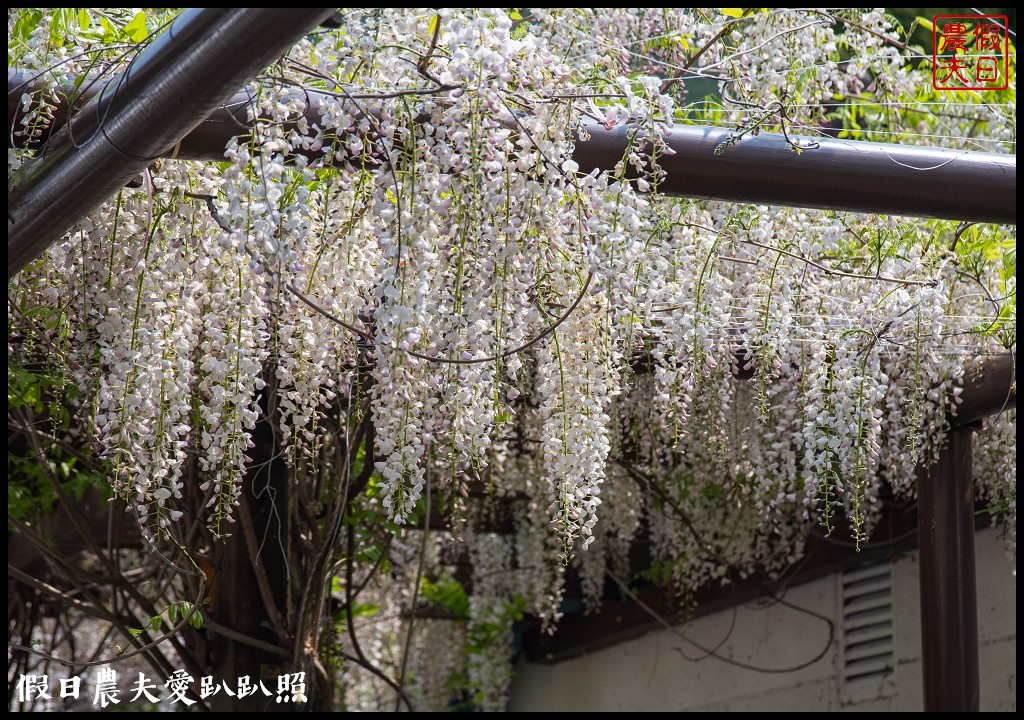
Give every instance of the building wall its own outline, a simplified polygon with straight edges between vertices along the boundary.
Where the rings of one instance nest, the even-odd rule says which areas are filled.
[[[552,665],[519,663],[511,692],[510,711],[919,711],[923,709],[918,565],[916,552],[893,558],[891,570],[892,671],[883,677],[843,682],[842,576],[834,575],[789,589],[784,596],[785,604],[765,602],[744,605],[665,630],[661,630],[579,658]],[[1001,539],[993,529],[979,532],[976,539],[981,691],[981,711],[1016,711],[1016,585]],[[835,637],[831,640],[828,619],[835,625]]]

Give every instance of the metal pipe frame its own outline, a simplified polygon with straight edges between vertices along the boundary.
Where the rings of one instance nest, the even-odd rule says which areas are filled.
[[[789,138],[771,132],[742,138],[717,155],[715,150],[731,140],[733,132],[722,128],[675,125],[664,137],[674,154],[659,156],[659,162],[667,174],[658,189],[665,194],[746,203],[793,206],[834,210],[1008,224],[1016,224],[1016,156],[826,138]],[[574,159],[583,171],[611,167],[620,162],[629,143],[630,128],[607,129],[592,123],[588,128],[590,139],[577,145]],[[789,140],[817,146],[797,153]]]
[[[798,138],[769,133],[745,137],[729,145],[720,155],[715,150],[730,142],[733,132],[724,128],[675,125],[664,136],[671,153],[658,157],[666,174],[658,188],[663,194],[734,202],[794,206],[833,210],[1007,224],[1016,224],[1016,156],[826,138]],[[253,93],[243,92],[223,101],[199,124],[165,143],[158,151],[185,159],[222,160],[224,149],[232,137],[244,135],[250,130],[247,110],[254,100]],[[573,155],[582,172],[615,167],[633,143],[634,127],[624,126],[608,129],[599,123],[588,122],[586,138],[578,141]],[[19,113],[17,101],[20,76],[9,71],[9,127],[16,126]],[[319,92],[306,90],[306,121],[318,123]],[[796,152],[792,143],[815,144],[815,148]],[[517,130],[515,121],[509,120],[509,129]],[[67,111],[58,107],[58,118]]]
[[[38,256],[78,221],[116,193],[127,181],[145,169],[157,157],[173,150],[174,145],[311,29],[334,12],[328,8],[195,8],[184,10],[118,77],[102,86],[88,104],[50,138],[40,155],[25,163],[9,180],[8,279]]]

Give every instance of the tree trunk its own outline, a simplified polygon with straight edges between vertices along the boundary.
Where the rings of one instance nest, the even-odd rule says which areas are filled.
[[[255,693],[241,699],[222,690],[206,699],[212,711],[250,712],[306,710],[308,705],[282,701],[286,693],[278,694],[278,676],[299,672],[290,666],[294,632],[286,623],[288,559],[285,554],[291,528],[287,505],[289,474],[287,466],[279,452],[270,421],[263,419],[253,433],[254,446],[231,537],[215,544],[209,593],[208,616],[214,623],[260,643],[261,647],[213,631],[206,633],[206,650],[211,674],[216,682],[236,691],[241,678],[248,676],[250,684],[258,687]],[[280,648],[279,652],[271,652],[270,646]]]

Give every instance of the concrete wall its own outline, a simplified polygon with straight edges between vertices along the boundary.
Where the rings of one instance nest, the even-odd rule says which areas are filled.
[[[586,656],[553,665],[519,664],[512,687],[510,711],[919,711],[923,709],[917,552],[892,559],[893,672],[870,687],[842,686],[840,576],[835,575],[789,589],[784,598],[791,606],[775,603],[747,604],[675,627],[673,631],[661,630]],[[980,648],[981,710],[1016,710],[1016,585],[1001,540],[993,530],[979,531],[976,543]],[[784,672],[755,671],[723,661],[720,657],[759,668]],[[830,642],[829,625],[822,618],[835,622],[835,640]],[[695,646],[716,650],[714,657]],[[786,669],[806,665],[792,672]]]

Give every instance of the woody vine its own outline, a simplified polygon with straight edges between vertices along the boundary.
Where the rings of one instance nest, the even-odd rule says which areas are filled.
[[[215,660],[206,632],[270,654],[289,672],[306,671],[319,707],[443,709],[457,696],[482,709],[503,709],[508,693],[511,623],[527,613],[555,632],[568,568],[579,574],[587,607],[600,605],[607,572],[629,578],[631,547],[650,545],[648,574],[684,596],[731,575],[778,574],[798,560],[808,534],[848,525],[854,544],[867,543],[887,497],[913,499],[916,467],[936,454],[959,391],[966,359],[1015,347],[1015,228],[669,198],[659,193],[665,129],[677,122],[709,122],[736,128],[734,142],[762,129],[807,138],[824,129],[852,139],[908,140],[996,153],[1015,150],[1015,88],[985,95],[931,91],[928,65],[914,58],[898,25],[881,12],[606,10],[351,10],[299,43],[258,80],[249,133],[229,143],[222,163],[159,161],[9,283],[9,530],[33,541],[53,504],[87,492],[107,496],[137,530],[121,552],[98,543],[87,551],[112,589],[75,604],[34,588],[70,613],[108,623],[112,639],[89,651],[107,657],[115,635],[164,671],[179,661],[200,675]],[[157,12],[9,10],[9,66],[37,73],[13,145],[44,139],[61,93],[129,64],[136,47],[168,19]],[[998,415],[979,433],[975,477],[1015,556],[1015,413]],[[279,564],[252,581],[269,614],[262,628],[241,632],[214,590],[230,541]],[[590,121],[629,129],[630,148],[613,169],[584,173],[573,160],[573,146]],[[157,624],[135,634],[171,597],[201,607],[198,635],[164,638]],[[8,631],[25,648],[49,633],[39,618]],[[66,651],[75,629],[49,632],[51,659]],[[717,90],[700,99],[691,78],[713,80]],[[9,150],[10,178],[31,150]],[[814,143],[793,139],[792,152],[814,152]],[[462,649],[439,658],[428,650],[441,644]],[[17,668],[41,661],[23,652]]]

